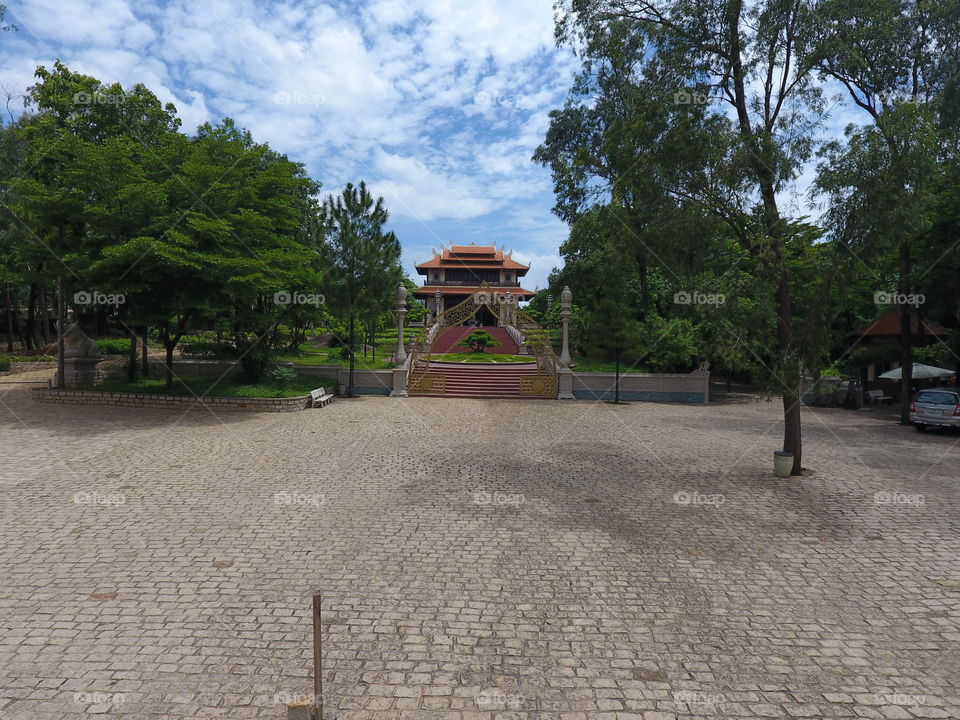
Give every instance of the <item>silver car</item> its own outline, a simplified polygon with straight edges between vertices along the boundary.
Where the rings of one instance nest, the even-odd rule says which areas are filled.
[[[910,409],[910,419],[917,431],[923,432],[929,427],[947,427],[960,428],[960,393],[950,389],[931,389],[921,391],[915,396]]]

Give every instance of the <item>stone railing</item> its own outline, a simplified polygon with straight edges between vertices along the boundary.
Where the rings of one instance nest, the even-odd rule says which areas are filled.
[[[205,408],[213,411],[232,412],[293,412],[309,408],[311,403],[309,395],[286,398],[247,398],[203,397],[122,392],[104,392],[93,390],[64,390],[41,388],[32,388],[33,399],[39,403],[56,404],[97,405],[142,408],[186,410],[197,408]]]

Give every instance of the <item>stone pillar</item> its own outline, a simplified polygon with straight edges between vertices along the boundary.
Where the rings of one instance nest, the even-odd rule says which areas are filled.
[[[66,357],[64,361],[64,388],[69,389],[82,389],[93,388],[103,380],[103,373],[96,368],[97,364],[102,361],[103,357]],[[55,385],[59,386],[59,371],[55,377]]]
[[[513,326],[514,325],[513,310],[513,297],[509,290],[503,295],[503,311],[502,313],[506,324]]]
[[[548,313],[551,309],[553,304],[554,299],[552,295],[553,294],[548,294],[546,300],[546,310]]]
[[[434,317],[439,316],[442,311],[442,295],[439,289],[437,289],[434,294],[434,302],[435,312]]]
[[[572,294],[569,287],[565,286],[561,294],[562,345],[559,360],[560,367],[558,371],[558,399],[576,399],[573,390],[573,373],[569,366],[571,361],[569,349],[569,320],[572,314],[571,309]]]
[[[560,315],[562,322],[562,344],[560,357],[559,360],[562,367],[569,367],[571,360],[569,349],[569,320],[572,315],[571,308],[572,294],[569,287],[564,287],[561,296],[561,310]]]
[[[396,300],[396,310],[398,322],[398,335],[397,348],[394,357],[394,362],[401,366],[405,361],[407,356],[404,344],[404,317],[407,311],[406,306],[406,300],[408,292],[404,285],[400,284],[397,291]]]

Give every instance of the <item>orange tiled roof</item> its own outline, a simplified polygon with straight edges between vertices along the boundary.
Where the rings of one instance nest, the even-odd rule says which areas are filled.
[[[529,266],[513,260],[511,256],[497,249],[495,245],[485,246],[475,246],[454,245],[449,248],[443,248],[440,254],[435,254],[432,259],[416,265],[419,274],[426,274],[421,268],[425,269],[438,268],[484,268],[497,267],[503,269],[522,271],[517,274],[521,276],[529,270]]]
[[[899,309],[895,307],[888,310],[875,320],[852,333],[857,336],[898,336],[900,332],[900,326]],[[924,320],[922,332],[920,328],[920,322],[916,314],[911,314],[911,332],[914,336],[923,334],[937,336],[946,336],[951,332],[939,324]]]

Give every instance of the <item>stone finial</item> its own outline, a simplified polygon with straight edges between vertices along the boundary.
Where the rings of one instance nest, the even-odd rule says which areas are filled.
[[[405,285],[401,283],[398,287],[396,298],[398,304],[404,304],[408,295],[408,291]]]
[[[561,302],[564,304],[570,304],[572,301],[572,293],[567,285],[565,286],[561,294]]]

